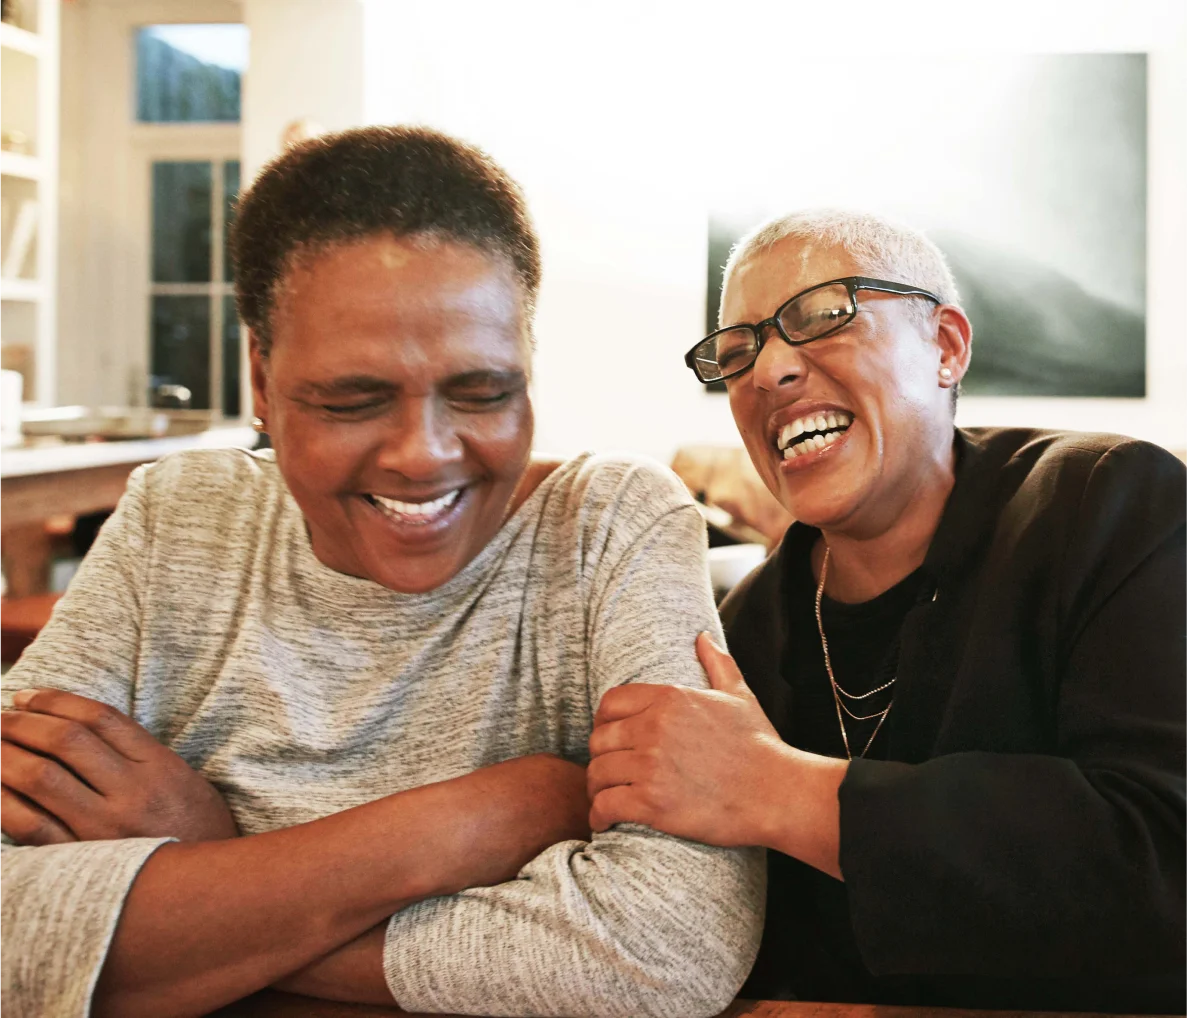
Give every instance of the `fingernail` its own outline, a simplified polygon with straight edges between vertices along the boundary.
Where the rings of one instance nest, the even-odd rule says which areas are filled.
[[[14,693],[12,699],[13,704],[18,707],[25,707],[38,690],[32,689],[23,689]]]

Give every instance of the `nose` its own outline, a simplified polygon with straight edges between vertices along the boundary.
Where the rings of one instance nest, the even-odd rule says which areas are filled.
[[[411,480],[433,480],[439,476],[443,468],[460,461],[463,455],[463,445],[449,414],[435,399],[426,397],[405,397],[391,416],[391,421],[377,455],[377,464],[381,469],[398,473]]]
[[[799,381],[807,372],[807,363],[799,347],[787,343],[772,324],[764,323],[763,344],[752,368],[753,383],[759,390],[772,391]]]

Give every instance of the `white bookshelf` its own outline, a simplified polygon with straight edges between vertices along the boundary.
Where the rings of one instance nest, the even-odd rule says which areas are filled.
[[[0,22],[0,46],[4,49],[28,54],[34,56],[39,56],[43,50],[42,38],[38,33],[6,22]]]
[[[42,176],[43,161],[33,156],[0,150],[0,174],[7,177],[16,177],[31,180],[40,180]]]
[[[0,300],[11,302],[40,303],[46,296],[45,288],[40,281],[33,279],[0,279]]]
[[[0,87],[4,96],[0,129],[6,137],[15,130],[26,137],[21,151],[0,148],[0,196],[4,205],[0,257],[0,335],[4,364],[25,374],[25,401],[44,406],[56,402],[57,364],[56,332],[59,111],[59,0],[24,0],[18,7],[18,24],[0,23]]]

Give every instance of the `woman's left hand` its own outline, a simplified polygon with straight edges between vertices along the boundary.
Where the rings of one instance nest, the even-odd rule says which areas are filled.
[[[592,829],[601,831],[618,822],[638,822],[674,835],[722,847],[766,844],[767,810],[776,797],[770,794],[788,747],[782,742],[730,656],[715,645],[707,633],[699,635],[696,648],[710,680],[710,690],[638,683],[621,686],[607,692],[599,705],[590,742],[591,760],[587,770]]]
[[[13,699],[15,709],[4,712],[0,722],[0,761],[4,774],[0,790],[0,828],[20,845],[31,845],[136,837],[175,837],[182,841],[207,841],[235,837],[239,834],[228,806],[209,781],[127,716],[100,702],[61,690],[45,689],[18,692]]]

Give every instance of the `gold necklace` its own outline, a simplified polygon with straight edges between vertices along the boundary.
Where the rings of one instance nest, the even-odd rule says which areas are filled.
[[[844,722],[842,711],[855,720],[868,720],[879,718],[878,723],[859,756],[864,758],[886,719],[894,702],[893,693],[890,701],[884,710],[865,716],[856,715],[841,701],[841,695],[857,700],[863,699],[875,693],[888,688],[896,682],[897,675],[888,682],[864,694],[857,695],[849,693],[841,688],[834,677],[827,639],[825,635],[822,619],[822,601],[830,556],[830,548],[826,545],[815,600],[815,614],[823,652],[825,666],[833,692],[837,715],[847,759],[853,759]]]

